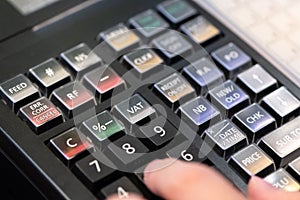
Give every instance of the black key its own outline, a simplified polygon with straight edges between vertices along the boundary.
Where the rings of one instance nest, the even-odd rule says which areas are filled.
[[[20,74],[5,82],[0,85],[0,93],[1,97],[8,106],[16,113],[19,109],[20,107],[25,105],[35,100],[40,97],[39,91],[33,85],[28,78],[21,74]]]
[[[300,184],[300,155],[299,157],[290,163],[288,165],[287,170]]]
[[[207,128],[211,125],[221,120],[221,116],[219,111],[204,98],[204,97],[200,96],[187,102],[181,106],[180,106],[178,110],[178,114],[180,115],[181,119],[185,120],[193,129],[198,131],[201,134]]]
[[[224,158],[226,159],[234,153],[236,152],[248,144],[248,141],[246,135],[237,127],[231,122],[227,119],[222,121],[211,127],[204,132],[205,140],[211,147],[213,147],[216,152]]]
[[[171,64],[178,61],[179,60],[190,54],[192,50],[192,45],[179,33],[175,31],[168,31],[168,32],[156,38],[152,41],[154,47],[157,51],[164,59],[167,64]]]
[[[133,32],[135,31],[130,30],[122,23],[119,24],[99,34],[98,38],[99,38],[105,42],[112,50],[114,54],[118,56],[125,53],[137,47],[138,47],[140,40],[138,36]]]
[[[174,126],[169,123],[167,119],[162,116],[158,116],[160,117],[156,118],[153,120],[148,124],[141,127],[140,126],[140,130],[143,134],[146,137],[156,146],[158,147],[164,144],[169,141],[176,135],[177,131],[177,130]],[[153,145],[151,148],[154,149]]]
[[[211,40],[220,34],[220,30],[217,28],[202,16],[199,16],[195,18],[180,26],[180,29],[186,34],[195,42],[198,44],[202,44],[207,42]]]
[[[27,122],[31,129],[33,130],[38,134],[45,131],[50,129],[55,126],[63,122],[63,118],[61,113],[47,98],[43,97],[21,108],[19,114],[20,117]]]
[[[48,97],[54,89],[55,89],[65,84],[71,80],[71,77],[69,73],[64,69],[62,65],[55,60],[55,59],[52,58],[30,69],[29,70],[29,78],[35,82],[40,88],[43,94],[47,96]]]
[[[113,114],[122,121],[127,128],[130,129],[130,133],[132,131],[133,125],[138,124],[136,125],[141,125],[149,121],[149,117],[150,118],[156,115],[155,109],[140,95],[136,94],[114,106],[112,110]]]
[[[203,94],[210,90],[216,86],[219,85],[224,82],[225,78],[224,75],[217,67],[212,61],[207,58],[202,58],[198,60],[189,65],[183,69],[183,74],[191,83],[195,88],[198,94]]]
[[[160,96],[168,106],[175,110],[182,103],[190,99],[196,95],[194,88],[180,75],[176,73],[174,73],[160,81],[154,85],[155,90]]]
[[[54,91],[51,97],[51,101],[56,105],[63,111],[66,116],[70,118],[80,114],[84,111],[95,106],[95,101],[93,97],[79,82],[75,81],[68,84],[55,90]]]
[[[119,163],[118,160],[119,160],[125,165],[127,165],[131,163],[147,153],[150,150],[142,144],[137,138],[131,136],[127,136],[127,135],[122,137],[114,142],[108,145],[108,149],[119,159],[114,163]]]
[[[136,76],[141,79],[147,78],[151,75],[161,70],[161,65],[163,61],[154,51],[148,48],[141,48],[143,49],[138,49],[128,54],[127,54],[123,57],[125,61],[128,65],[134,69],[133,71]]]
[[[114,170],[102,163],[98,160],[92,155],[90,155],[75,163],[75,167],[76,167],[75,171],[82,179],[89,188],[96,188],[100,185],[106,184],[106,182],[114,171]]]
[[[257,176],[264,177],[269,174],[275,170],[275,168],[273,160],[258,147],[254,144],[251,145],[246,147],[235,154],[230,158],[229,163],[241,176],[245,181],[249,181],[250,177],[255,175]]]
[[[200,153],[200,148],[197,148],[191,141],[187,140],[186,141],[171,149],[166,153],[167,155],[168,156],[172,158],[178,158],[184,161],[189,162],[204,162],[207,158],[201,151]]]
[[[125,90],[126,88],[126,84],[124,80],[111,68],[106,66],[102,66],[102,67],[96,69],[84,75],[83,80],[83,85],[93,93],[99,101],[100,102],[102,102],[107,99],[120,92]]]
[[[281,189],[290,192],[299,192],[300,190],[300,185],[292,176],[285,171],[287,170],[280,168],[282,169],[280,169],[276,171],[264,178],[265,181],[269,183],[274,187],[278,189]]]
[[[93,52],[86,44],[82,43],[60,54],[61,58],[70,66],[70,68],[76,77],[77,75],[80,79],[85,73],[102,65],[102,59]]]
[[[282,167],[286,165],[290,162],[297,158],[300,154],[300,117],[297,117],[297,118],[268,134],[262,138],[259,144],[259,146],[273,158],[277,167]]]
[[[173,1],[166,1],[158,5],[157,8],[170,22],[176,25],[183,22],[187,20],[191,17],[195,15],[198,12],[192,6],[185,1],[177,0]]]
[[[268,95],[263,98],[261,103],[264,108],[272,115],[276,118],[278,126],[279,126],[284,123],[287,122],[297,116],[298,116],[300,107],[300,101],[284,87],[282,87]]]
[[[230,78],[230,79],[234,77],[245,69],[251,66],[251,59],[249,56],[233,43],[230,43],[218,49],[211,54],[214,59],[220,64],[228,78]]]
[[[230,117],[234,114],[248,105],[249,105],[250,101],[249,96],[233,82],[230,80],[227,81],[221,85],[209,91],[209,98],[213,105],[215,105],[223,115]]]
[[[152,10],[147,10],[137,15],[130,19],[129,20],[130,23],[144,38],[149,39],[153,38],[156,35],[164,31],[169,27],[169,24],[163,19],[157,13]]]
[[[61,134],[50,140],[51,145],[59,152],[61,156],[63,156],[65,160],[69,161],[76,157],[76,156],[93,147],[93,145],[88,141],[84,135],[75,128],[73,128]]]
[[[276,128],[276,122],[274,118],[268,113],[259,105],[255,103],[246,108],[234,115],[233,122],[239,126],[247,135],[250,142],[258,141],[259,139]]]
[[[256,64],[256,65],[249,69],[241,73],[237,76],[237,83],[249,94],[253,101],[257,101],[261,99],[264,96],[275,90],[277,87],[277,81],[266,71],[258,64]]]
[[[129,199],[130,197],[129,193],[134,193],[143,196],[142,192],[126,177],[123,177],[110,184],[102,189],[101,188],[101,193],[106,197],[111,196],[109,195],[116,194],[118,197],[118,199]]]

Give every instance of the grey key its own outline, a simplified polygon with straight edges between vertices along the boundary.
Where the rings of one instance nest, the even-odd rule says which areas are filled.
[[[212,105],[203,97],[198,97],[196,98],[191,100],[180,106],[178,110],[178,114],[180,115],[181,119],[185,120],[193,129],[198,131],[201,135],[203,131],[211,125],[221,120],[221,116],[219,111]]]
[[[152,38],[156,35],[164,31],[165,31],[165,29],[169,27],[169,24],[161,17],[155,12],[152,10],[147,10],[137,15],[130,19],[129,20],[130,24],[135,28],[136,28],[138,32],[146,38],[148,39]]]
[[[112,27],[105,31],[100,33],[99,36],[113,51],[116,56],[120,55],[124,53],[127,53],[128,51],[138,47],[140,40],[138,36],[133,32],[135,31],[130,30],[122,23],[121,23],[117,25],[113,27]]]
[[[1,97],[6,104],[15,112],[17,112],[21,106],[23,106],[31,102],[40,97],[39,91],[35,88],[28,78],[21,74],[18,75],[1,84],[0,87],[0,93]]]
[[[93,96],[88,92],[86,88],[82,86],[82,84],[76,81],[75,81],[61,87],[53,91],[51,98],[51,101],[61,109],[67,117],[71,118],[77,115],[79,115],[91,108],[93,108],[96,104]]]
[[[158,94],[162,97],[166,104],[175,110],[179,105],[179,104],[183,103],[191,98],[195,96],[195,91],[193,88],[183,77],[176,73],[174,73],[169,76],[155,84],[154,87]]]
[[[252,144],[241,150],[232,156],[231,157],[229,161],[230,165],[241,175],[244,180],[248,181],[250,177],[255,175],[257,176],[264,177],[275,170],[275,167],[272,159],[259,148],[259,147],[254,144]]]
[[[227,119],[222,121],[211,127],[204,132],[205,141],[211,146],[212,146],[217,153],[226,159],[234,153],[236,152],[248,144],[248,141],[246,135],[237,127]]]
[[[282,189],[289,192],[296,192],[300,191],[300,186],[297,182],[292,176],[285,171],[287,170],[280,168],[282,169],[280,169],[276,171],[264,178],[265,181],[269,183],[274,187],[278,189]]]
[[[263,137],[259,144],[259,146],[267,152],[274,160],[276,164],[276,166],[283,167],[296,158],[300,155],[300,117],[297,117],[297,118],[293,120],[272,132]]]
[[[113,114],[123,122],[125,126],[131,130],[132,130],[132,125],[138,124],[139,125],[143,124],[156,114],[155,110],[141,95],[137,94],[136,94],[114,106],[112,110]]]
[[[245,69],[251,66],[251,58],[243,51],[237,46],[233,43],[230,43],[218,49],[211,54],[214,59],[222,66],[228,78],[232,78]]]
[[[221,33],[219,29],[217,28],[202,16],[199,16],[195,18],[180,26],[180,29],[186,34],[195,42],[198,44],[202,44],[207,42],[214,38]]]
[[[227,81],[221,85],[209,91],[208,96],[209,94],[209,98],[213,105],[215,105],[223,115],[230,117],[232,117],[234,113],[235,113],[247,106],[250,102],[249,96],[238,86],[233,82],[230,80]]]
[[[276,118],[278,125],[280,125],[288,121],[293,118],[299,114],[300,102],[299,100],[284,87],[282,87],[268,95],[263,98],[261,103],[264,108],[272,115]]]
[[[299,157],[290,163],[288,165],[287,170],[300,184],[300,155]]]
[[[225,78],[224,75],[212,61],[207,58],[204,57],[194,62],[183,69],[183,74],[191,83],[195,88],[197,92],[197,93],[202,94],[206,93],[209,90],[224,82]]]
[[[259,100],[264,96],[275,90],[277,86],[277,81],[266,71],[258,64],[255,65],[249,69],[241,73],[237,76],[237,83],[244,89],[249,93],[253,101],[255,101]]]
[[[168,32],[156,38],[152,41],[154,48],[156,48],[164,58],[168,65],[169,64],[176,62],[181,59],[190,54],[192,50],[192,45],[179,33],[175,31],[168,31]]]
[[[70,68],[76,77],[77,76],[80,78],[87,72],[98,67],[102,65],[102,59],[93,52],[86,44],[82,43],[60,54],[61,58],[70,66]]]
[[[253,142],[256,141],[262,137],[276,128],[276,122],[274,118],[268,113],[258,104],[254,103],[234,115],[233,122],[236,124],[247,134],[249,141]]]
[[[176,25],[188,19],[197,13],[196,9],[193,8],[190,4],[185,1],[177,0],[173,1],[166,1],[158,5],[157,8],[169,21]]]
[[[29,78],[33,80],[41,89],[43,94],[47,96],[49,96],[53,90],[63,85],[71,80],[71,77],[69,73],[64,69],[62,65],[55,60],[55,59],[52,58],[30,69],[29,70]]]

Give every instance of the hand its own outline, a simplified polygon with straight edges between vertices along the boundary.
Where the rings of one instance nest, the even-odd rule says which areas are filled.
[[[248,185],[248,195],[246,197],[241,193],[227,180],[211,168],[199,163],[188,163],[178,160],[164,159],[162,160],[157,160],[153,161],[145,168],[144,179],[146,185],[152,192],[167,200],[193,200],[197,199],[206,200],[300,200],[300,192],[288,192],[274,188],[262,179],[256,177],[252,177]],[[128,200],[142,200],[143,198],[133,194],[130,194]],[[119,198],[115,195],[108,198],[108,200],[118,200]]]

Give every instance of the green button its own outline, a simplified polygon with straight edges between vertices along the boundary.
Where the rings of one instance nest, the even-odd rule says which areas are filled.
[[[107,111],[103,111],[105,112],[100,113],[96,116],[84,122],[83,123],[84,127],[91,133],[100,141],[102,141],[117,133],[121,132],[124,129],[122,125],[118,123],[114,117]]]
[[[168,1],[164,2],[158,6],[158,10],[167,18],[173,23],[176,24],[181,22],[196,14],[196,10],[189,4],[187,2],[183,1],[175,0],[177,1]]]

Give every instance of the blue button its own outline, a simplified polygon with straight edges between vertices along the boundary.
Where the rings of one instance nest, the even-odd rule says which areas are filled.
[[[268,113],[259,105],[255,103],[253,104],[234,115],[233,122],[239,126],[247,134],[250,141],[256,141],[262,137],[276,128],[276,122],[274,118]]]
[[[183,69],[183,75],[185,75],[187,79],[190,79],[192,84],[197,90],[201,94],[202,94],[213,88],[218,85],[222,83],[224,79],[224,75],[218,68],[214,63],[207,58],[201,58]]]
[[[229,79],[228,81],[210,91],[209,92],[209,98],[214,105],[220,110],[220,112],[229,117],[230,117],[235,113],[247,106],[248,106],[250,102],[249,97],[244,91],[233,82]]]
[[[198,97],[190,101],[179,107],[179,113],[182,119],[184,120],[192,126],[192,128],[199,130],[202,129],[200,130],[204,131],[206,127],[207,129],[209,124],[212,124],[217,122],[221,120],[220,112],[205,99],[206,98],[200,97]]]
[[[228,78],[231,78],[237,75],[238,73],[251,66],[251,59],[249,56],[233,43],[230,43],[218,49],[212,53],[212,56],[224,69]]]

